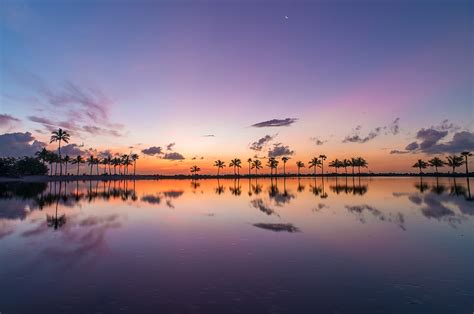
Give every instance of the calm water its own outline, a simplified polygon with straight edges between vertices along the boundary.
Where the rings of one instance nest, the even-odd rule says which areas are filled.
[[[0,184],[0,313],[168,313],[473,313],[474,306],[474,207],[466,179],[428,178],[370,178],[341,179],[310,179],[209,180],[191,181],[181,180],[104,182],[100,181],[40,184]]]

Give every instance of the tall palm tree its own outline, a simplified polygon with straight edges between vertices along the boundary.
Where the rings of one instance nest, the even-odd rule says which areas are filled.
[[[428,163],[420,159],[411,167],[415,168],[419,168],[419,172],[420,176],[423,174],[422,169],[426,169],[428,167]]]
[[[117,172],[116,168],[119,167],[119,173],[120,175],[120,170],[121,162],[120,158],[116,157],[115,156],[112,160],[112,164],[114,167],[114,175],[118,174],[117,173]]]
[[[254,169],[255,167],[255,175],[259,174],[258,173],[258,170],[262,169],[262,162],[260,160],[256,159],[252,161],[252,167],[250,168]]]
[[[317,157],[313,157],[309,162],[308,164],[308,168],[313,168],[313,173],[315,177],[316,175],[316,171],[317,167],[321,164],[321,162]]]
[[[139,155],[135,153],[132,153],[130,157],[133,162],[133,168],[134,166],[133,172],[134,177],[136,174],[136,165],[138,158],[139,160]]]
[[[49,153],[50,153],[46,148],[42,148],[42,150],[41,151],[37,151],[35,154],[38,160],[43,161],[41,162],[46,163],[48,158]]]
[[[215,168],[216,166],[218,170],[217,171],[217,176],[221,175],[220,174],[220,169],[225,167],[225,162],[224,162],[220,160],[216,160],[214,164]]]
[[[283,168],[283,175],[286,176],[286,164],[290,158],[291,157],[285,156],[283,158],[282,156]]]
[[[121,165],[125,166],[124,167],[123,172],[124,176],[128,171],[128,165],[126,165],[128,162],[129,156],[127,154],[123,154],[123,156],[122,154],[120,158],[121,160]]]
[[[108,158],[107,157],[103,157],[101,161],[101,164],[104,165],[103,174],[104,176],[107,172],[107,166],[109,162]]]
[[[344,159],[341,164],[341,166],[345,169],[345,173],[347,177],[347,167],[351,166],[351,161],[347,159]]]
[[[90,155],[87,159],[86,161],[88,165],[89,167],[90,165],[90,175],[92,175],[92,172],[93,166],[95,163],[95,159],[93,155]]]
[[[61,154],[61,143],[62,141],[66,143],[68,143],[70,139],[70,135],[67,131],[63,131],[60,127],[58,130],[52,132],[52,134],[50,139],[50,143],[57,142],[58,142],[58,150],[60,169],[60,175],[62,175],[62,171]]]
[[[241,168],[241,160],[237,158],[234,159],[233,158],[229,164],[229,167],[233,167],[234,171],[234,175],[240,175],[239,170],[237,169]]]
[[[101,160],[98,156],[96,159],[95,157],[94,163],[96,166],[96,174],[99,175],[99,164],[101,164]]]
[[[360,176],[360,168],[363,167],[361,168],[366,168],[368,167],[368,163],[365,159],[361,157],[357,157],[356,160],[356,165],[358,168],[358,173]]]
[[[329,167],[335,168],[336,172],[336,176],[338,173],[338,169],[341,165],[341,161],[340,160],[336,158],[337,159],[335,159],[329,163]]]
[[[352,176],[354,176],[354,168],[357,166],[358,162],[356,158],[352,157],[349,162],[350,162],[350,166],[352,167]]]
[[[440,167],[444,167],[445,163],[444,161],[437,157],[434,157],[428,161],[430,167],[435,167],[436,176],[437,174],[438,176],[438,168]]]
[[[472,153],[468,151],[465,151],[460,154],[465,157],[465,161],[464,161],[466,172],[466,176],[469,176],[468,165],[468,157],[472,156],[473,155]]]
[[[461,156],[452,155],[447,157],[447,165],[452,168],[453,172],[453,176],[455,173],[455,168],[462,166],[462,165],[464,162],[464,158]]]
[[[65,175],[67,175],[68,174],[67,169],[68,164],[71,160],[71,159],[67,154],[63,159],[63,160],[65,164]]]
[[[327,156],[323,154],[319,155],[319,158],[321,161],[322,175],[324,175],[324,162],[327,158]]]
[[[78,155],[77,157],[72,160],[72,164],[77,164],[77,175],[79,175],[79,170],[80,164],[85,162],[82,156]]]
[[[201,172],[201,169],[196,165],[195,165],[190,168],[191,174],[192,172],[195,177],[200,170]]]
[[[300,176],[300,169],[305,167],[305,164],[301,161],[297,161],[296,164],[298,171],[298,176]]]
[[[251,175],[251,171],[252,159],[250,158],[249,157],[247,161],[248,165],[248,173],[249,177]]]
[[[275,159],[277,158],[271,157],[270,157],[267,162],[267,166],[270,168],[271,172],[271,176],[273,176],[273,171],[275,168],[275,175],[277,174],[278,160]]]

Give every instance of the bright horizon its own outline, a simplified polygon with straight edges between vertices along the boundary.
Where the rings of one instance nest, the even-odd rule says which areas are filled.
[[[247,158],[290,155],[287,171],[296,172],[295,161],[302,160],[306,165],[313,156],[326,155],[325,171],[330,160],[361,156],[368,161],[370,172],[417,172],[411,167],[416,160],[474,150],[474,118],[473,79],[474,51],[473,6],[471,1],[331,2],[299,3],[218,3],[206,2],[184,3],[141,1],[96,1],[72,2],[7,0],[0,3],[0,155],[22,156],[49,142],[50,131],[60,127],[71,132],[70,146],[62,154],[93,153],[138,153],[137,174],[187,174],[191,165],[198,165],[204,174],[215,173],[214,160],[221,159],[227,163],[234,158],[242,159],[242,172],[247,173]],[[57,149],[56,144],[46,144],[48,149]]]

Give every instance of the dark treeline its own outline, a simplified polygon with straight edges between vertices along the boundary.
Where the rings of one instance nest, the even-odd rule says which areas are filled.
[[[460,155],[453,155],[447,156],[445,161],[438,157],[434,157],[427,162],[421,159],[419,159],[416,163],[411,166],[414,168],[418,168],[420,176],[424,174],[423,169],[430,167],[435,168],[435,176],[439,175],[438,169],[446,166],[452,168],[452,175],[456,176],[456,168],[460,167],[465,164],[465,172],[466,176],[469,176],[468,161],[468,157],[472,157],[472,153],[467,151],[463,151]]]
[[[1,158],[0,156],[0,176],[9,177],[17,177],[33,175],[44,175],[48,173],[48,167],[42,162],[36,158],[31,157],[15,158],[11,157]]]

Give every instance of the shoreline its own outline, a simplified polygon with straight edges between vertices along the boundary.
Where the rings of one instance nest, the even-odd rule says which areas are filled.
[[[89,175],[37,176],[13,177],[0,177],[0,182],[43,182],[66,181],[106,181],[129,180],[183,180],[206,179],[235,179],[276,178],[326,178],[330,177],[339,178],[352,177],[356,178],[363,177],[365,178],[372,177],[438,177],[459,178],[474,177],[474,173],[470,173],[467,175],[464,173],[458,173],[454,175],[449,173],[440,173],[437,175],[434,173],[427,173],[422,175],[414,173],[361,173],[360,175],[356,174],[337,174],[333,173],[324,175],[318,174],[302,174],[298,176],[297,174],[275,175],[266,174],[252,175],[194,175]]]

